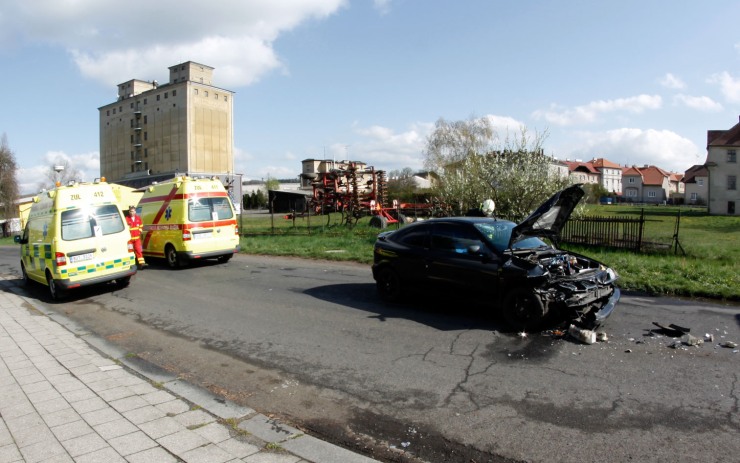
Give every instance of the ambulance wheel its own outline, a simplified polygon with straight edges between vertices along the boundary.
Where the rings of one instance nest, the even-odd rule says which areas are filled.
[[[226,263],[232,258],[233,254],[226,254],[228,255],[223,255],[218,257],[217,260],[218,262],[223,264]]]
[[[168,244],[165,249],[165,256],[167,263],[170,268],[178,268],[181,264],[174,246]]]
[[[130,283],[131,278],[129,275],[128,277],[120,278],[116,280],[116,286],[120,289],[122,289],[128,287]]]
[[[22,283],[24,286],[28,286],[30,284],[30,280],[26,271],[25,266],[22,262],[21,264],[22,278]]]
[[[65,294],[63,290],[57,286],[57,285],[49,272],[46,273],[46,278],[49,290],[50,295],[53,301],[57,301],[61,300]]]

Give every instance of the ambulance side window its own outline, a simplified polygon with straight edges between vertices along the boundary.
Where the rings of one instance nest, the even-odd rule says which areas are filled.
[[[213,211],[217,213],[218,220],[228,219],[232,218],[232,210],[230,206],[229,202],[227,198],[211,198],[212,200]]]

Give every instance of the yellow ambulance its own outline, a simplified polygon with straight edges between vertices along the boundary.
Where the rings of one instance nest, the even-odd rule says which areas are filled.
[[[73,288],[114,281],[118,287],[125,287],[136,272],[136,263],[130,239],[130,233],[110,185],[103,179],[92,183],[81,183],[71,182],[65,186],[59,186],[34,197],[22,235],[16,236],[15,241],[21,244],[21,267],[24,283],[34,281],[47,285],[52,299],[58,300]]]
[[[176,268],[196,259],[216,258],[221,263],[227,262],[240,249],[238,228],[235,211],[228,193],[218,178],[200,178],[185,176],[179,176],[171,180],[152,184],[146,188],[137,208],[143,223],[142,245],[144,257],[164,258],[171,268]]]

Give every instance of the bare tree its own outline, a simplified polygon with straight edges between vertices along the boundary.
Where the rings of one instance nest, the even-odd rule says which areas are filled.
[[[72,166],[69,160],[58,156],[45,170],[46,181],[39,183],[39,190],[53,188],[58,181],[62,186],[72,181],[80,182],[82,178],[82,174],[79,170]]]
[[[15,160],[15,156],[8,143],[7,136],[4,132],[0,139],[0,202],[2,209],[3,218],[7,219],[15,217],[16,213],[16,203],[19,193],[19,188],[16,176],[17,170],[17,165]]]

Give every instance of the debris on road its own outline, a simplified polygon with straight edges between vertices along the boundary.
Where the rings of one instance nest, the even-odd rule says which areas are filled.
[[[594,344],[597,340],[596,331],[579,328],[574,325],[570,325],[568,330],[568,334],[572,337],[586,344]]]
[[[672,337],[682,337],[690,332],[690,328],[682,327],[674,324],[664,325],[658,322],[653,322],[653,325],[657,326],[660,330],[652,330],[657,333]]]
[[[682,337],[682,342],[685,344],[689,346],[701,346],[704,342],[704,340],[700,338],[694,336],[690,334],[686,334],[686,335]]]
[[[739,345],[735,342],[731,341],[727,341],[721,344],[720,343],[721,347],[728,348],[735,348]]]

